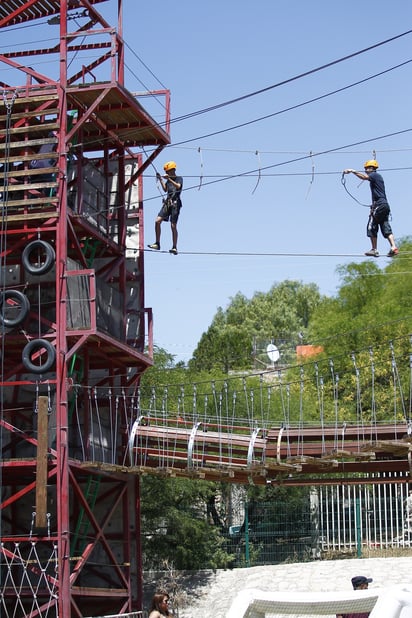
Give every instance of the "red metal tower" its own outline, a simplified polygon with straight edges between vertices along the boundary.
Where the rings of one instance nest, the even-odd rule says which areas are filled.
[[[116,5],[117,25],[111,27],[95,7],[106,0],[3,0],[0,5],[0,29],[9,33],[23,25],[48,23],[60,30],[54,46],[11,51],[0,56],[2,97],[0,101],[0,199],[2,206],[0,238],[1,418],[0,612],[22,616],[50,615],[62,618],[121,613],[139,609],[141,598],[138,479],[121,468],[127,455],[127,429],[132,420],[133,394],[142,372],[151,364],[152,338],[151,312],[144,305],[142,174],[169,141],[169,91],[147,93],[163,101],[164,122],[159,125],[124,85],[124,44],[122,36],[122,0],[108,0]],[[35,69],[38,62],[47,58],[53,78]],[[144,146],[152,146],[147,157]]]

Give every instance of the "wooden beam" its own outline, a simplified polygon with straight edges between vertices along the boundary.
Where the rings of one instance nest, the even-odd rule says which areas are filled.
[[[36,528],[46,528],[47,496],[47,475],[48,427],[48,397],[44,396],[40,396],[38,405],[37,434],[37,449],[36,472],[36,503],[35,507],[36,515]]]

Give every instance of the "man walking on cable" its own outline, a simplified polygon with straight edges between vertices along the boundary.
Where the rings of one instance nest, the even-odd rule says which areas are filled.
[[[368,256],[379,257],[379,253],[377,247],[377,240],[378,230],[380,229],[383,236],[387,239],[390,244],[390,249],[387,256],[392,257],[399,253],[392,231],[389,221],[390,209],[386,195],[384,181],[381,175],[377,171],[379,165],[375,159],[366,161],[364,165],[365,173],[351,169],[344,169],[344,174],[354,173],[359,179],[369,181],[371,190],[372,202],[367,228],[367,235],[371,240],[371,249],[364,253]]]
[[[172,235],[172,248],[168,251],[177,256],[177,240],[178,238],[177,223],[182,204],[180,196],[183,185],[183,178],[176,175],[176,164],[173,160],[164,164],[165,175],[162,177],[158,172],[156,175],[157,180],[160,181],[163,191],[166,192],[166,197],[164,198],[162,207],[155,221],[155,235],[156,239],[154,243],[148,245],[149,248],[160,251],[161,223],[170,219]]]

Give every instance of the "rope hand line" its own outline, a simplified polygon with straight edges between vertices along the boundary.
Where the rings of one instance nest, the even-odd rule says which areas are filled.
[[[370,208],[370,204],[365,204],[361,202],[347,189],[346,184],[346,180],[345,175],[343,172],[341,178],[341,183],[347,194],[356,202],[361,206]]]
[[[260,182],[261,178],[261,167],[260,154],[258,150],[256,150],[255,153],[258,159],[258,177],[254,188],[252,192],[252,196],[254,194]]]
[[[198,151],[200,158],[200,173],[198,190],[200,190],[203,182],[203,163],[202,150],[200,146],[198,147]]]
[[[308,198],[314,181],[315,175],[315,166],[313,158],[313,153],[314,152],[310,151],[311,163],[311,178],[307,192],[305,199],[306,201]]]

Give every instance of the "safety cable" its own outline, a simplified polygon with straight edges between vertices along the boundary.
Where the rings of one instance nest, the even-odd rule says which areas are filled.
[[[203,139],[256,123],[282,114],[321,100],[333,95],[352,88],[404,66],[412,62],[412,58],[389,68],[355,82],[305,101],[299,103],[264,116],[217,131],[211,133],[174,143],[173,147],[179,146],[198,140]],[[181,119],[185,119],[185,117],[179,117],[170,119],[170,124],[173,124]],[[95,143],[100,143],[103,141],[100,137]],[[165,123],[160,122],[158,126],[163,126]],[[210,110],[207,109],[203,111],[205,113]]]
[[[316,257],[360,258],[365,259],[365,253],[320,253],[316,252],[312,253],[288,252],[246,252],[224,251],[179,251],[179,255],[213,256],[227,256],[250,257],[311,257],[318,258]],[[411,251],[403,251],[395,257],[397,262],[404,256],[410,256],[412,253]],[[155,250],[156,253],[169,253],[169,250]],[[410,271],[404,271],[400,273],[389,273],[392,274],[410,274]],[[383,254],[373,259],[386,258],[386,254]],[[144,251],[153,253],[154,251],[150,249],[143,249]],[[388,274],[379,272],[378,276],[385,276]],[[375,277],[375,272],[371,274]]]
[[[269,86],[218,104],[178,117],[173,120],[175,122],[188,119],[198,115],[212,111],[244,100],[271,90],[298,80],[321,71],[370,51],[388,43],[392,42],[404,36],[412,34],[412,29],[405,32],[380,42],[339,58],[310,70]]]
[[[358,81],[326,93],[282,109],[267,115],[260,117],[219,130],[206,134],[178,142],[172,145],[175,146],[180,146],[197,140],[209,138],[218,135],[237,129],[245,127],[250,125],[306,106],[347,90],[371,80],[412,62],[412,58],[406,61]],[[176,120],[172,119],[169,124],[173,124]]]
[[[363,140],[361,140],[340,146],[306,154],[288,159],[277,163],[239,173],[224,176],[202,183],[202,186],[206,186],[240,178],[247,177],[251,175],[258,174],[260,168],[260,173],[277,168],[308,160],[308,159],[312,160],[316,157],[337,153],[357,146],[386,139],[390,137],[394,137],[412,132],[412,127],[409,128],[382,135],[377,136]],[[181,192],[197,189],[198,184],[183,188]],[[146,202],[156,198],[152,196],[143,200]]]
[[[156,186],[162,198],[164,195],[159,185],[159,178],[158,180],[159,173],[154,164],[151,160],[150,163],[150,164],[153,168],[155,172],[156,182]],[[148,161],[149,157],[146,152],[143,146],[141,148]]]
[[[404,32],[337,59],[331,61],[302,73],[296,75],[282,81],[263,88],[220,103],[174,118],[171,122],[178,122],[192,118],[205,113],[231,105],[288,84],[324,70],[373,50],[411,34],[412,29]],[[161,82],[143,62],[138,56],[138,59],[154,78],[163,86]],[[122,39],[125,46],[130,50],[128,44]]]
[[[261,165],[260,154],[258,150],[256,150],[255,153],[256,157],[257,156],[259,168],[258,166],[258,174],[256,183],[252,192],[252,194],[253,196],[260,182],[262,174],[261,173]]]
[[[197,140],[200,140],[228,132],[237,129],[245,127],[250,125],[300,108],[310,104],[324,99],[367,82],[408,64],[412,62],[412,58],[393,66],[355,82],[334,90],[277,111],[267,115],[260,117],[210,133],[180,141],[169,145],[169,147],[175,147],[184,145]],[[171,125],[179,121],[179,118],[173,118],[169,121]],[[159,123],[159,126],[163,126],[165,123]]]
[[[345,173],[343,171],[341,178],[341,183],[343,187],[349,196],[356,202],[361,206],[370,208],[371,205],[369,204],[365,204],[361,202],[353,195],[350,192],[347,188],[346,185]]]
[[[16,90],[9,101],[4,90],[3,92],[3,99],[6,110],[5,145],[5,150],[3,170],[4,177],[3,186],[0,244],[0,272],[1,286],[0,293],[2,296],[2,301],[0,304],[0,311],[4,316],[5,307],[3,306],[4,292],[6,285],[6,270],[7,226],[7,210],[10,160],[10,141],[11,117],[14,101],[17,95]],[[0,380],[4,384],[4,367],[5,345],[5,320],[1,320],[1,348],[0,371]],[[0,387],[0,457],[3,458],[3,431],[4,409],[4,388]],[[3,499],[2,468],[0,468],[0,503]],[[2,516],[0,513],[0,538],[2,538]],[[1,585],[3,569],[0,567],[0,583]]]

